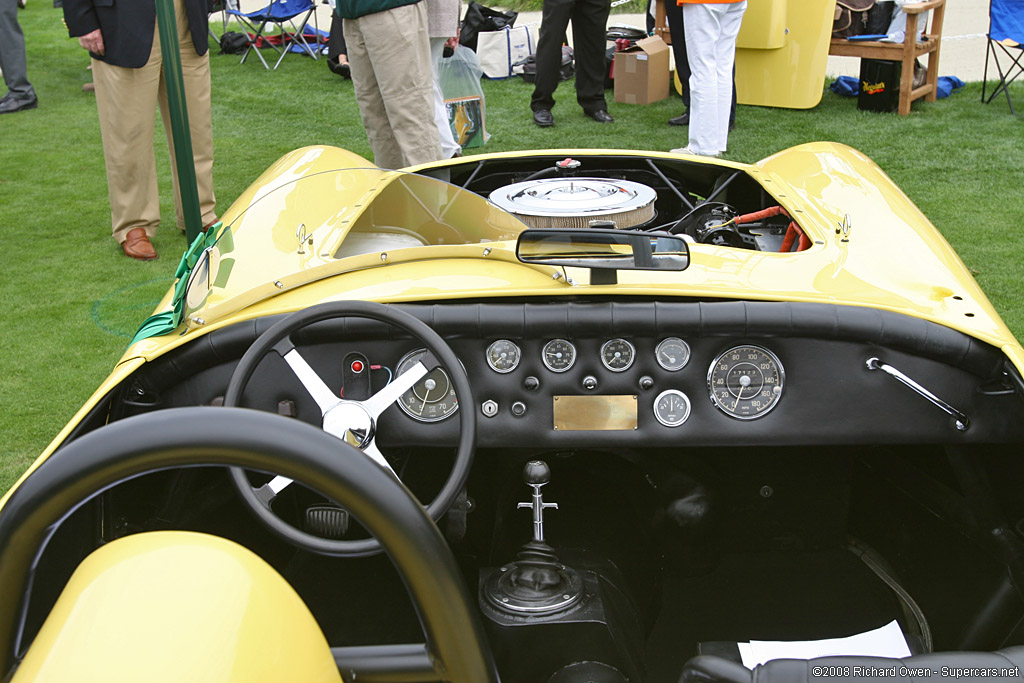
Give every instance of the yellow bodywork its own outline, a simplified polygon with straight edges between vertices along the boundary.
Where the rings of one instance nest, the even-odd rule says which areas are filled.
[[[946,240],[890,178],[868,156],[839,143],[821,142],[796,146],[751,165],[715,160],[701,162],[748,173],[796,219],[813,242],[807,251],[788,253],[771,253],[692,243],[690,267],[683,272],[620,271],[617,285],[591,285],[589,270],[522,264],[515,256],[515,232],[527,228],[476,195],[438,190],[437,205],[458,198],[451,221],[479,226],[490,242],[422,246],[334,258],[346,238],[373,212],[395,213],[394,220],[430,221],[431,207],[410,209],[396,186],[436,181],[380,169],[355,154],[328,146],[303,147],[279,159],[222,216],[231,233],[231,247],[219,255],[220,269],[203,307],[189,316],[176,333],[142,340],[128,348],[116,369],[23,477],[60,444],[84,415],[141,364],[214,329],[248,319],[298,310],[322,302],[351,299],[387,302],[409,302],[499,297],[625,295],[813,302],[872,307],[928,320],[960,331],[1001,349],[1024,372],[1024,351]],[[600,154],[677,158],[665,153],[602,150]],[[594,151],[558,150],[552,153],[583,159]],[[516,158],[517,152],[475,157],[481,159]],[[297,231],[307,236],[300,251]],[[156,310],[167,309],[169,297]]]
[[[329,147],[307,147],[287,154],[254,183],[222,217],[227,227],[215,250],[209,289],[174,333],[133,343],[109,377],[22,478],[29,476],[109,393],[146,362],[218,328],[254,318],[299,310],[323,302],[352,299],[386,302],[412,302],[509,297],[607,296],[811,302],[876,308],[926,320],[960,331],[999,348],[1024,372],[1024,352],[956,254],[930,222],[869,158],[841,144],[812,142],[749,165],[656,153],[565,150],[550,153],[584,159],[590,154],[659,157],[681,164],[699,163],[749,174],[802,228],[812,242],[808,250],[781,254],[692,243],[690,267],[683,272],[619,271],[616,285],[591,284],[589,270],[524,264],[515,257],[516,235],[527,227],[478,196],[454,191],[428,178],[382,170],[345,151]],[[275,571],[249,551],[227,540],[185,532],[152,532],[125,537],[101,547],[79,566],[12,681],[338,681],[340,677],[322,632],[297,595]],[[370,225],[415,225],[427,243],[380,251],[345,252],[346,241]],[[453,239],[445,233],[448,225],[472,225],[479,240]],[[494,161],[519,155],[510,153],[477,157]],[[413,185],[419,203],[404,201]],[[169,307],[170,294],[156,310]]]
[[[187,532],[153,532],[123,537],[97,549],[75,571],[14,676],[11,683],[179,683],[209,681],[248,683],[340,683],[341,678],[323,633],[296,592],[273,568],[249,550],[222,538]]]
[[[737,101],[741,104],[801,109],[812,108],[818,104],[822,96],[836,0],[749,0],[737,44],[735,77]]]

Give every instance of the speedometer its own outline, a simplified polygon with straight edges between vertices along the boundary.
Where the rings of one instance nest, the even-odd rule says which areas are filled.
[[[730,349],[719,355],[708,370],[708,388],[711,399],[715,406],[734,419],[748,420],[763,417],[775,407],[781,398],[785,378],[782,364],[772,352],[762,347],[753,345],[742,345]]]
[[[399,398],[398,404],[402,411],[417,421],[426,422],[436,422],[446,418],[458,410],[458,401],[452,384],[445,370],[438,366],[423,377]],[[400,376],[418,362],[426,353],[426,349],[418,349],[405,355],[398,364],[396,376]]]

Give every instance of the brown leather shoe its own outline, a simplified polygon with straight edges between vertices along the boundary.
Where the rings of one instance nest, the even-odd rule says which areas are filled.
[[[144,228],[136,228],[129,231],[128,232],[122,246],[125,255],[131,258],[145,261],[157,259],[158,255],[155,249],[151,243]]]

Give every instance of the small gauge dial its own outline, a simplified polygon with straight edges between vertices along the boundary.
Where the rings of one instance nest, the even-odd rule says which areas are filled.
[[[669,389],[658,395],[654,403],[654,415],[661,424],[670,427],[677,427],[683,424],[690,417],[691,405],[687,395],[677,389]]]
[[[550,370],[554,372],[564,372],[570,369],[573,365],[576,359],[576,348],[572,343],[564,339],[554,339],[547,342],[543,347],[542,360],[545,366]]]
[[[719,355],[708,370],[708,387],[711,399],[717,407],[731,417],[747,420],[763,417],[775,407],[781,398],[784,382],[784,369],[778,358],[770,351],[762,347],[751,345],[745,345],[732,348]]]
[[[605,341],[601,348],[601,363],[608,369],[614,372],[622,372],[626,370],[633,364],[635,356],[635,349],[632,343],[622,338]]]
[[[486,353],[488,365],[495,371],[499,373],[508,373],[515,369],[519,364],[521,357],[521,351],[519,346],[510,340],[504,339],[499,339],[491,344],[488,348]]]
[[[677,337],[670,337],[661,341],[656,348],[656,359],[660,367],[668,371],[677,371],[686,366],[689,361],[691,354],[690,346],[683,340]]]
[[[423,377],[399,398],[398,404],[402,411],[417,421],[426,422],[435,422],[445,419],[458,410],[458,401],[452,384],[446,371],[441,367],[437,367]],[[416,364],[426,353],[426,349],[418,349],[405,355],[398,364],[396,376],[400,376]]]

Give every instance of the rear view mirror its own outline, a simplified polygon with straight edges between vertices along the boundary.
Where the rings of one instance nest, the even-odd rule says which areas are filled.
[[[689,266],[689,253],[687,243],[683,238],[665,233],[655,233],[602,229],[549,229],[533,228],[520,233],[516,248],[517,258],[524,263],[576,267],[607,270],[649,270],[682,271]]]

